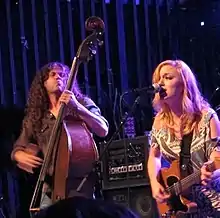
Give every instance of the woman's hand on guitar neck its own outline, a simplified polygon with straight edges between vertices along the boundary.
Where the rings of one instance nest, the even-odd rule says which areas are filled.
[[[155,181],[152,184],[151,182],[151,187],[153,196],[156,200],[157,202],[162,203],[167,201],[170,197],[170,195],[166,192],[164,188],[159,182]]]
[[[205,185],[206,186],[212,179],[213,172],[208,171],[207,166],[213,161],[207,161],[209,162],[205,162],[202,167],[201,170],[201,181],[202,185]]]

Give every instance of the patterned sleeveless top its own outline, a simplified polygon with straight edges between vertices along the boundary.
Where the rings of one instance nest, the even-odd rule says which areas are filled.
[[[210,126],[209,128],[210,121],[215,112],[213,109],[209,109],[206,113],[204,113],[202,118],[200,127],[198,132],[193,134],[191,146],[190,150],[191,156],[191,160],[193,167],[194,171],[198,170],[202,167],[203,163],[208,161],[210,155],[214,149],[219,149],[218,138],[214,139],[210,139]],[[216,215],[216,213],[220,213],[220,178],[212,181],[208,186],[196,185],[193,186],[193,194],[195,202],[198,204],[199,209],[201,212],[198,216],[199,218],[206,217],[220,217],[220,215]],[[153,127],[151,134],[151,146],[159,147],[162,157],[170,163],[174,160],[179,159],[181,140],[174,136],[165,128],[155,129]]]

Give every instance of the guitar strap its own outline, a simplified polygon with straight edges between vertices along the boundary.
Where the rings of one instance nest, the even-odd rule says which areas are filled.
[[[193,173],[193,167],[192,167],[190,151],[192,140],[193,132],[192,132],[188,134],[183,136],[182,143],[181,143],[180,160],[180,172],[181,178],[183,178]]]

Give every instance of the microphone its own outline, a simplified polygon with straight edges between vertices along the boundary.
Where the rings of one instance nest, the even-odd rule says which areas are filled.
[[[140,92],[144,91],[148,93],[153,94],[157,93],[163,90],[163,89],[160,84],[154,83],[156,84],[152,84],[151,86],[140,88],[131,89],[131,90],[125,92],[125,94],[133,92]]]

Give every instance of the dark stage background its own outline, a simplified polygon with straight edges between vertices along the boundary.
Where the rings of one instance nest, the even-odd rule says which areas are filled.
[[[10,152],[14,141],[19,134],[23,111],[27,97],[29,87],[37,69],[50,61],[60,61],[70,66],[78,47],[86,35],[84,22],[90,16],[98,16],[102,18],[105,24],[104,44],[94,59],[86,65],[81,65],[77,77],[81,88],[85,94],[90,95],[101,109],[103,114],[110,121],[110,132],[106,140],[111,136],[119,124],[120,119],[128,112],[136,96],[135,94],[128,94],[123,100],[119,99],[123,93],[134,88],[147,86],[151,84],[151,74],[158,63],[166,59],[178,58],[184,60],[193,69],[200,83],[201,90],[205,96],[216,109],[220,102],[219,94],[220,76],[220,1],[214,0],[100,0],[1,0],[0,5],[0,117],[1,161],[0,168],[3,169],[2,182],[11,181],[7,185],[9,190],[13,189],[10,194],[3,193],[11,209],[11,213],[15,213],[13,208],[25,210],[29,192],[27,182],[29,178],[26,174],[16,171],[10,161]],[[136,135],[142,135],[151,129],[153,115],[150,97],[144,91],[141,95],[141,100],[135,111]],[[14,203],[21,202],[15,193],[23,192],[23,203]],[[19,190],[16,184],[24,185]],[[97,137],[97,142],[103,141]],[[124,138],[122,133],[119,138]]]

